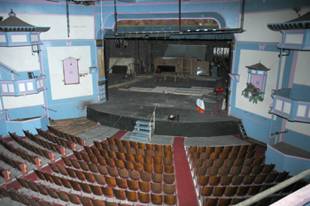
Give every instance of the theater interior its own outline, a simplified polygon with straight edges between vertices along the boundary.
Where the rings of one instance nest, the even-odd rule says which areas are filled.
[[[310,206],[310,12],[310,1],[305,0],[68,0],[0,0],[0,206],[70,206],[77,205],[90,206],[167,205],[190,206],[226,206],[231,205],[252,206]]]

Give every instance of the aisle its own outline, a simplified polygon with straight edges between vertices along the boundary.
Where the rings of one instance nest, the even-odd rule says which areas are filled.
[[[175,137],[173,145],[174,153],[175,168],[176,174],[176,179],[177,193],[179,204],[177,205],[184,206],[198,206],[197,197],[196,195],[192,177],[191,174],[184,147],[184,138],[182,137]]]

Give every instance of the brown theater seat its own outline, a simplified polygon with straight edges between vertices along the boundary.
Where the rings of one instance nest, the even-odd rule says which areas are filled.
[[[163,201],[163,196],[161,195],[155,194],[151,194],[151,200],[153,204],[158,205],[162,205]]]
[[[70,200],[68,194],[66,192],[62,191],[57,191],[57,193],[59,197],[62,201],[68,202]]]
[[[154,193],[158,194],[162,193],[162,184],[160,183],[151,183],[151,189],[152,193]]]
[[[164,203],[168,205],[176,205],[177,201],[176,196],[174,195],[164,195]]]
[[[90,185],[90,187],[92,191],[92,193],[99,196],[103,195],[102,189],[101,188],[103,187],[95,185]]]
[[[230,198],[220,198],[218,201],[218,206],[228,206],[230,204],[231,200]]]
[[[67,179],[63,178],[59,178],[61,181],[63,186],[67,188],[73,188],[73,187],[71,183],[72,182]]]
[[[140,191],[145,192],[150,192],[150,183],[148,182],[143,181],[139,181],[139,187]]]
[[[126,200],[126,195],[125,190],[121,190],[113,188],[113,192],[116,199],[121,200]]]
[[[139,180],[140,178],[140,173],[139,172],[135,170],[131,170],[130,172],[129,170],[129,175],[131,179],[135,180]]]
[[[120,178],[116,178],[116,182],[118,187],[123,189],[127,189],[128,186],[127,183],[126,179]]]
[[[235,195],[238,188],[239,187],[233,186],[227,186],[224,193],[226,197],[227,196],[230,197]]]
[[[145,203],[146,204],[150,203],[150,194],[148,193],[138,192],[138,198],[141,203]]]
[[[163,175],[164,181],[164,183],[167,184],[173,184],[175,181],[175,175],[173,174],[165,174]]]
[[[78,191],[82,191],[81,185],[77,182],[72,180],[69,180],[70,184],[74,190]],[[62,180],[64,180],[63,178]]]
[[[81,204],[81,200],[80,200],[79,196],[75,195],[77,194],[68,193],[69,198],[70,202],[74,204],[79,204],[77,205]]]
[[[129,173],[127,169],[125,168],[120,168],[122,169],[118,169],[118,173],[120,177],[128,179],[127,178],[129,177]]]
[[[101,185],[105,185],[106,183],[106,181],[104,175],[98,174],[94,174],[94,177],[97,183]]]
[[[205,187],[201,187],[200,190],[200,194],[203,196],[210,196],[213,192],[213,187],[207,186],[203,186]]]
[[[105,176],[106,183],[111,187],[115,187],[117,185],[115,177]]]
[[[213,198],[209,197],[205,197],[203,202],[203,206],[213,206],[217,205],[218,199],[218,198],[211,197]]]
[[[105,201],[103,200],[95,199],[91,199],[92,203],[93,206],[106,206],[107,205]]]
[[[103,187],[101,188],[104,195],[105,196],[109,197],[113,197],[114,196],[113,189],[110,187]]]
[[[138,197],[137,192],[133,191],[130,191],[126,190],[125,193],[126,191],[126,196],[128,201],[133,202],[137,202],[138,201]]]
[[[215,196],[222,196],[223,195],[225,190],[225,185],[224,187],[222,186],[216,186],[218,187],[214,187],[213,194]]]
[[[133,180],[127,179],[127,184],[129,189],[132,190],[137,191],[139,188],[139,182],[137,180]]]
[[[93,192],[92,191],[89,185],[84,183],[80,183],[81,187],[83,191],[84,192],[89,194]]]

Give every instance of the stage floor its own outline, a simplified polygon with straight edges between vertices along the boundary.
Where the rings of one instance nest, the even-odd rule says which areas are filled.
[[[98,121],[106,125],[114,126],[120,129],[132,130],[136,120],[149,120],[156,106],[156,123],[158,126],[155,131],[159,132],[159,134],[173,135],[180,134],[171,131],[168,126],[182,126],[191,130],[201,127],[210,126],[217,124],[217,128],[225,131],[218,135],[234,134],[236,133],[229,133],[230,129],[229,125],[234,124],[240,121],[233,117],[227,115],[226,111],[221,110],[222,107],[223,95],[215,95],[213,91],[213,85],[209,81],[205,81],[206,86],[202,88],[201,81],[189,83],[186,79],[183,85],[181,81],[173,82],[158,82],[153,79],[149,79],[141,81],[118,88],[109,89],[109,100],[105,103],[89,105],[87,109],[87,115],[91,120]],[[195,105],[197,97],[204,100],[206,109],[205,113],[200,113],[196,111]],[[170,114],[179,116],[178,120],[167,120]],[[189,136],[203,136],[201,132]],[[163,132],[162,128],[170,131],[167,133]],[[215,130],[215,128],[208,128],[211,130]],[[233,131],[237,132],[234,127]],[[173,128],[178,129],[179,127]],[[188,135],[189,133],[184,134]]]

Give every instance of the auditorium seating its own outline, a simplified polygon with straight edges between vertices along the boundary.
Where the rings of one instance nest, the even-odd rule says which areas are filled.
[[[38,198],[38,202],[42,205],[53,205],[53,202],[46,202],[42,200],[42,194],[52,200],[60,200],[69,204],[102,206],[109,205],[178,205],[173,150],[172,145],[147,144],[122,140],[112,137],[102,141],[94,141],[94,145],[88,145],[71,135],[68,135],[52,128],[51,131],[38,130],[39,135],[34,135],[25,131],[26,139],[11,133],[10,135],[14,141],[9,143],[0,139],[0,144],[7,150],[19,156],[32,164],[36,164],[38,157],[32,153],[54,160],[51,156],[54,152],[60,153],[60,148],[74,149],[69,157],[63,152],[59,162],[52,161],[48,162],[50,170],[37,167],[35,175],[39,181],[30,181],[25,178],[17,177],[18,182],[22,187],[33,191],[38,196],[30,197],[21,192],[1,191],[1,195],[16,199],[24,204],[32,198]],[[222,206],[235,204],[273,186],[289,177],[287,172],[277,172],[274,165],[264,163],[264,156],[257,156],[256,145],[237,145],[233,146],[203,147],[193,146],[186,148],[186,152],[197,193],[197,197],[202,205]],[[267,205],[294,191],[303,186],[304,182],[299,182],[261,201],[255,205]],[[28,165],[1,152],[0,160],[26,174]],[[7,182],[10,178],[10,171],[0,167],[1,175]],[[71,144],[79,144],[79,149],[73,148]],[[22,145],[17,147],[13,144]]]
[[[76,148],[76,144],[70,140],[65,139],[52,134],[47,131],[44,131],[40,129],[37,129],[38,134],[43,137],[50,141],[67,148],[69,148],[73,150],[77,149]]]
[[[27,165],[24,163],[20,161],[13,159],[5,154],[1,153],[0,154],[0,160],[13,167],[14,168],[18,169],[20,171],[24,174],[27,173],[28,169]]]
[[[47,201],[32,197],[29,196],[19,192],[13,189],[5,189],[1,187],[0,188],[0,196],[3,197],[8,197],[15,201],[19,202],[25,205],[34,206],[53,206],[56,205],[52,203]]]
[[[55,160],[55,155],[51,152],[45,149],[40,148],[31,144],[15,134],[10,133],[11,138],[19,144],[25,148],[39,155],[49,159],[53,161]]]
[[[146,204],[150,203],[159,205],[163,204],[170,205],[177,205],[172,146],[168,145],[152,145],[126,141],[110,138],[102,142],[97,142],[92,146],[84,146],[84,150],[80,151],[74,151],[73,155],[69,157],[62,157],[63,164],[55,163],[50,163],[49,165],[53,172],[53,174],[36,170],[35,172],[40,179],[56,185],[65,187],[73,190],[77,192],[82,192],[95,195],[103,195],[109,198],[115,198],[119,204],[124,204],[127,202],[134,204],[142,203]]]
[[[274,170],[274,165],[270,164],[264,164],[264,157],[256,156],[256,145],[250,145],[227,146],[211,147],[202,147],[192,146],[187,148],[187,153],[190,164],[191,170],[198,193],[198,197],[203,206],[224,206],[238,203],[288,178],[288,172],[278,172]],[[288,191],[282,191],[273,195],[269,198],[257,203],[257,205],[263,204],[267,205],[273,201],[286,195],[293,190]],[[304,185],[305,184],[300,182],[295,184],[295,189]]]
[[[48,131],[51,133],[53,133],[58,136],[71,141],[82,146],[86,145],[85,144],[85,140],[82,139],[82,138],[62,132],[61,131],[56,129],[56,128],[49,126],[48,127]]]
[[[46,148],[55,152],[57,152],[63,155],[65,155],[65,148],[61,146],[58,144],[53,143],[39,138],[38,136],[33,135],[27,131],[24,131],[24,132],[26,136],[27,137],[32,141],[40,145],[45,148]]]
[[[37,156],[29,154],[27,151],[20,148],[15,147],[9,143],[4,141],[5,140],[0,139],[0,144],[9,151],[19,156],[29,162],[35,164],[39,167],[40,167],[40,163],[41,161]]]

